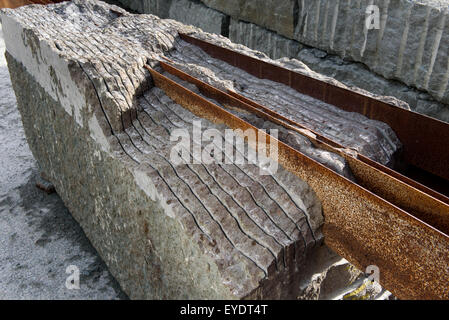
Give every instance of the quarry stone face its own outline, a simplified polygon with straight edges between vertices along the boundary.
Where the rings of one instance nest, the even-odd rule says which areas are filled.
[[[205,56],[203,52],[182,41],[179,36],[180,31],[270,62],[268,57],[229,40],[171,20],[164,20],[152,15],[135,15],[99,1],[74,1],[46,6],[29,6],[1,12],[8,66],[29,145],[39,165],[126,293],[132,298],[165,299],[215,299],[319,297],[321,288],[311,277],[316,273],[324,280],[329,270],[338,270],[354,281],[361,272],[339,267],[343,260],[323,245],[321,230],[323,219],[320,201],[306,183],[280,166],[276,172],[261,175],[256,164],[209,164],[173,163],[170,153],[175,143],[170,135],[177,129],[183,129],[192,134],[198,121],[202,130],[215,129],[223,135],[227,127],[198,117],[174,102],[154,84],[145,64],[158,69],[159,61],[165,58],[216,87],[230,88],[278,109],[283,101],[285,115],[295,116],[296,103],[318,103],[268,82],[259,82]],[[350,128],[337,134],[331,127],[320,127],[317,115],[309,114],[323,134],[336,135],[344,144],[386,164],[390,164],[401,145],[393,131],[384,124],[332,109],[332,105],[321,105],[323,115],[331,123]],[[286,59],[275,63],[336,83],[309,70],[296,60]],[[316,152],[326,165],[344,171],[344,160]],[[327,284],[322,294],[329,298],[344,289]],[[299,149],[310,148],[309,142],[291,138]],[[283,92],[282,96],[274,96],[273,92]]]
[[[449,118],[449,100],[447,52],[448,34],[447,7],[444,2],[436,0],[411,1],[407,0],[392,1],[344,0],[284,0],[280,1],[204,0],[200,2],[192,0],[119,0],[120,3],[139,12],[152,13],[164,18],[170,18],[202,28],[206,27],[204,21],[211,21],[204,30],[227,36],[234,42],[265,53],[272,59],[278,59],[284,57],[299,59],[313,70],[338,80],[351,87],[359,88],[381,96],[391,96],[403,101],[412,110],[448,122]],[[371,16],[378,22],[378,28],[367,29],[366,25]],[[374,17],[370,5],[378,9],[379,14]],[[171,6],[177,10],[164,9]],[[220,28],[220,32],[211,30]]]

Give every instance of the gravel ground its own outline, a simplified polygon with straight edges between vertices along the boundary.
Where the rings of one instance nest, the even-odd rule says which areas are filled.
[[[34,186],[39,176],[36,162],[27,144],[4,56],[5,49],[2,30],[0,25],[0,228],[0,299],[123,299],[127,298],[118,285],[76,221],[72,217],[60,198],[56,193],[49,195]],[[70,274],[66,273],[66,268],[73,265],[80,270],[80,289],[67,289],[65,283]]]

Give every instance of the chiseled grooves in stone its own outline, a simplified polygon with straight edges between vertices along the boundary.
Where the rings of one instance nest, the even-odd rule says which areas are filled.
[[[248,113],[247,111],[236,108],[228,108],[213,99],[203,95],[199,89],[194,85],[182,80],[175,76],[167,72],[163,72],[163,75],[174,81],[215,104],[228,109],[228,111],[234,114],[257,128],[265,130],[269,133],[274,129],[277,130],[277,138],[284,143],[285,143],[311,158],[353,181],[356,181],[346,160],[341,156],[335,153],[329,152],[319,148],[315,147],[312,143],[306,136],[302,135],[295,131],[289,130],[270,121],[266,121],[262,118],[256,115]]]
[[[212,58],[197,47],[182,41],[176,41],[177,50],[171,53],[170,57],[178,68],[200,78],[204,81],[215,86],[235,91],[270,108],[290,119],[304,125],[345,146],[356,150],[362,154],[385,165],[393,165],[395,153],[401,148],[401,143],[389,126],[378,121],[371,120],[360,114],[346,112],[316,99],[301,94],[285,85],[267,80],[261,80],[249,74],[222,61]]]
[[[171,147],[170,132],[177,128],[185,128],[192,132],[192,120],[199,119],[171,101],[157,88],[150,88],[149,75],[142,68],[145,63],[155,64],[158,58],[174,46],[180,24],[150,16],[135,16],[100,2],[76,0],[58,5],[23,7],[14,11],[4,11],[2,17],[8,54],[8,63],[29,143],[33,153],[65,202],[126,292],[133,298],[189,297],[216,298],[232,297],[291,298],[297,297],[303,262],[321,236],[319,229],[323,223],[320,204],[307,184],[282,168],[274,176],[260,176],[255,165],[175,165],[168,159]],[[204,129],[211,128],[224,129],[203,120]],[[182,243],[189,249],[174,254],[171,248],[183,248]]]

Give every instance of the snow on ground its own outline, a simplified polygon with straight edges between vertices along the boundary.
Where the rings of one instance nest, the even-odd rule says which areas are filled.
[[[27,144],[10,79],[4,54],[5,47],[0,23],[0,299],[122,299],[126,297],[89,241],[78,224],[72,217],[57,194],[48,195],[34,186],[38,177],[37,165]],[[66,279],[72,274],[66,273],[66,268],[71,265],[78,267],[80,272],[80,289],[66,289]]]

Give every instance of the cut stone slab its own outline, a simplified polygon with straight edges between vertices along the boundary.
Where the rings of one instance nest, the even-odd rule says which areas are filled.
[[[263,28],[255,24],[249,23],[231,18],[229,29],[229,38],[231,41],[245,45],[251,48],[265,53],[273,59],[278,59],[284,57],[296,57],[303,46],[299,42],[289,39],[272,32],[270,32]]]
[[[212,35],[171,20],[163,20],[151,15],[133,15],[115,6],[92,0],[76,0],[55,5],[22,7],[16,10],[2,10],[1,15],[6,44],[8,65],[28,143],[35,158],[116,279],[131,299],[185,299],[298,298],[303,290],[315,292],[321,288],[313,284],[309,273],[320,273],[324,279],[328,267],[334,264],[335,255],[325,253],[326,268],[314,263],[312,257],[323,248],[321,229],[323,222],[320,202],[307,184],[280,166],[276,173],[260,176],[258,166],[251,164],[176,164],[171,160],[170,151],[177,142],[169,138],[176,129],[183,129],[192,134],[200,121],[202,130],[214,129],[222,134],[226,128],[199,118],[172,101],[159,89],[153,86],[150,75],[143,67],[146,63],[156,68],[162,56],[169,58],[181,47],[178,30],[257,56],[257,52],[231,43],[223,37]]]
[[[447,49],[448,27],[446,7],[443,1],[435,0],[422,0],[418,1],[402,0],[389,1],[351,0],[300,0],[296,1],[284,0],[279,1],[201,0],[118,0],[122,5],[142,13],[152,13],[164,18],[172,18],[202,28],[206,31],[221,29],[217,34],[228,35],[232,41],[265,53],[273,59],[284,57],[298,58],[313,70],[342,82],[356,90],[361,89],[386,98],[404,105],[408,104],[411,110],[448,122],[449,118],[448,98],[449,66],[447,62]],[[376,5],[379,9],[379,29],[365,30],[368,5]],[[320,59],[315,59],[310,52],[319,52]]]
[[[218,11],[208,8],[200,3],[192,2],[188,0],[177,0],[172,2],[169,13],[170,18],[185,24],[198,27],[206,32],[224,35],[227,36],[229,32],[229,17]]]

